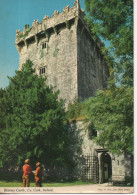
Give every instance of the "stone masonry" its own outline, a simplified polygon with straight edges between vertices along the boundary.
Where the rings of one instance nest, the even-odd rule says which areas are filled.
[[[59,11],[55,11],[52,17],[46,16],[43,19],[40,23],[35,19],[30,29],[29,25],[25,25],[23,32],[19,30],[16,31],[16,39],[15,44],[20,56],[19,67],[19,71],[28,58],[32,61],[37,74],[47,77],[47,84],[54,86],[56,90],[60,90],[59,98],[66,100],[66,104],[73,101],[76,97],[76,99],[84,100],[84,99],[94,95],[95,91],[98,89],[103,89],[106,85],[108,74],[108,70],[102,55],[100,53],[100,48],[103,43],[99,40],[95,42],[86,23],[84,19],[84,11],[80,9],[79,1],[75,0],[74,7],[70,8],[69,6],[64,7],[63,12],[59,14]]]
[[[72,143],[70,147],[72,148],[73,154],[73,159],[77,164],[78,165],[74,168],[73,173],[77,178],[85,180],[89,180],[93,181],[97,183],[103,183],[108,182],[110,178],[121,177],[125,178],[128,177],[132,178],[133,176],[133,166],[130,154],[125,156],[124,155],[120,155],[112,154],[109,150],[108,148],[104,148],[96,144],[96,143],[93,138],[90,137],[89,134],[90,129],[89,129],[87,124],[82,121],[74,121],[70,124],[69,131]],[[107,156],[107,159],[103,158],[103,156]],[[98,131],[95,137],[98,136]]]
[[[46,81],[49,86],[51,85],[55,87],[55,90],[60,90],[59,98],[66,100],[66,105],[71,102],[76,98],[83,101],[84,99],[94,95],[97,90],[105,88],[107,83],[108,69],[102,55],[101,54],[100,49],[103,44],[100,40],[96,42],[93,38],[87,25],[84,19],[85,12],[80,9],[79,0],[76,0],[72,9],[68,6],[64,7],[63,12],[59,14],[59,11],[55,11],[52,17],[45,16],[40,24],[37,20],[34,20],[31,28],[26,24],[22,33],[19,29],[16,32],[16,39],[15,44],[20,56],[19,66],[19,70],[21,70],[24,63],[29,59],[33,62],[33,65],[36,70],[36,74],[46,77]],[[73,171],[75,177],[101,183],[107,182],[111,176],[132,176],[132,165],[130,160],[130,156],[125,157],[122,155],[119,156],[111,154],[108,149],[99,146],[88,136],[88,130],[83,121],[77,121],[68,125],[70,135],[72,142],[70,147],[73,153],[72,157],[77,164]]]

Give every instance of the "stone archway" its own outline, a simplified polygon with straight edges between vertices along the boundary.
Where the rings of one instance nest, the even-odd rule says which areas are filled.
[[[108,182],[109,178],[111,178],[112,174],[112,162],[111,157],[108,153],[104,152],[100,155],[100,183],[103,183]]]

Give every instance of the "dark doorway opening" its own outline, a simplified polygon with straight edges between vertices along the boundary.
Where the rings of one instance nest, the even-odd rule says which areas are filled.
[[[112,174],[112,163],[111,158],[109,154],[104,152],[104,153],[101,154],[101,166],[102,172],[101,170],[102,174],[102,181],[103,183],[108,182],[109,178],[111,178]]]

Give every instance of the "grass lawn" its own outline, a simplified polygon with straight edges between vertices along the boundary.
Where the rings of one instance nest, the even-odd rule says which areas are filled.
[[[82,185],[91,184],[91,182],[74,181],[70,182],[58,182],[44,183],[43,182],[42,187],[58,187],[67,186]],[[0,181],[0,187],[22,187],[22,182],[14,181],[8,181],[10,182],[4,181]],[[35,187],[35,183],[33,182],[31,182],[30,185],[30,187]]]
[[[0,178],[0,187],[22,187],[22,174],[21,172],[15,173],[17,172],[0,172],[1,177]],[[57,187],[66,186],[83,185],[90,184],[93,182],[86,182],[74,180],[70,181],[63,181],[62,179],[58,180],[55,180],[55,178],[47,178],[43,177],[43,182],[42,186],[45,187]],[[34,176],[32,173],[30,176],[30,187],[35,187],[35,183]]]

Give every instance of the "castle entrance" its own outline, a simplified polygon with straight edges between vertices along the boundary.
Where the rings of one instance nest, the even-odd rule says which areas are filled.
[[[100,183],[103,183],[108,182],[109,178],[111,178],[112,174],[112,163],[111,158],[109,154],[105,152],[103,152],[100,156]]]
[[[83,156],[82,169],[82,180],[87,181],[94,181],[96,183],[103,183],[108,182],[109,178],[111,178],[112,174],[112,162],[111,157],[108,153],[107,154],[108,150],[102,149],[96,149],[96,151],[98,154],[98,156],[86,155],[88,156]]]
[[[81,177],[82,175],[82,180],[85,181],[92,181],[96,183],[100,182],[99,181],[99,165],[98,158],[97,156],[93,156],[89,154],[90,155],[83,156],[82,168]]]

